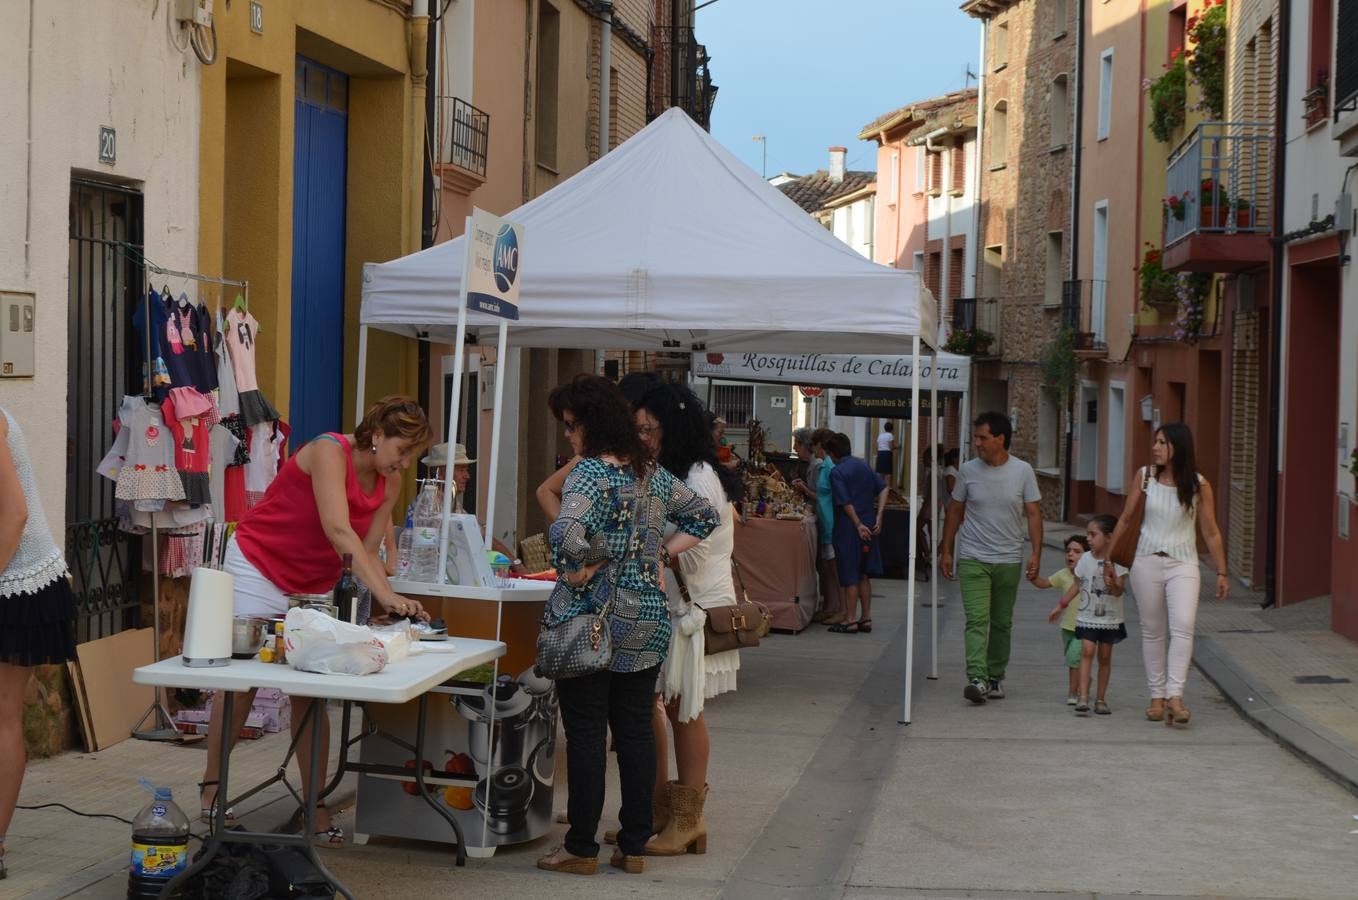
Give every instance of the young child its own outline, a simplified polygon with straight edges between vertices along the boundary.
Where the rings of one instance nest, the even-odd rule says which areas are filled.
[[[1112,544],[1111,537],[1118,521],[1112,515],[1097,515],[1091,520],[1087,528],[1090,552],[1081,557],[1073,570],[1077,580],[1066,592],[1059,604],[1048,617],[1054,624],[1074,599],[1079,597],[1075,636],[1081,640],[1081,654],[1079,678],[1079,695],[1075,708],[1077,715],[1086,716],[1089,711],[1089,691],[1093,660],[1097,653],[1099,665],[1095,714],[1111,715],[1106,699],[1106,692],[1111,670],[1112,647],[1127,637],[1123,610],[1124,581],[1128,570],[1107,560]]]
[[[1068,688],[1067,705],[1074,706],[1078,703],[1079,672],[1081,655],[1081,643],[1076,637],[1076,620],[1078,604],[1068,604],[1062,617],[1060,627],[1065,659],[1068,670]],[[1064,593],[1076,582],[1075,568],[1079,560],[1090,549],[1086,535],[1071,535],[1064,544],[1066,567],[1045,578],[1036,575],[1029,580],[1034,586],[1044,590],[1054,588]]]

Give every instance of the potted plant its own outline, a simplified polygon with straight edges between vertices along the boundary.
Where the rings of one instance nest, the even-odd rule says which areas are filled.
[[[1171,216],[1178,221],[1182,221],[1186,218],[1188,201],[1190,192],[1185,192],[1181,195],[1170,195],[1163,200],[1163,208],[1166,220]]]
[[[1189,18],[1186,23],[1186,36],[1191,46],[1186,64],[1189,73],[1199,88],[1201,97],[1197,109],[1207,113],[1214,121],[1224,118],[1228,19],[1225,0],[1208,0],[1201,14]]]
[[[1226,189],[1212,178],[1202,179],[1199,197],[1199,206],[1200,228],[1205,229],[1223,229],[1227,224],[1231,202]]]
[[[959,329],[951,332],[942,349],[946,352],[967,355],[987,355],[995,336],[989,332],[979,328],[974,329]]]
[[[1150,127],[1155,138],[1162,143],[1170,143],[1176,131],[1183,126],[1186,114],[1187,84],[1186,56],[1176,47],[1164,73],[1153,82],[1147,81],[1145,85],[1149,98],[1152,114]]]
[[[1244,196],[1236,196],[1230,200],[1230,206],[1234,211],[1234,223],[1237,231],[1253,230],[1258,224],[1254,219],[1254,204]]]
[[[1138,269],[1141,299],[1144,306],[1171,306],[1177,304],[1178,298],[1176,293],[1177,275],[1164,269],[1161,249],[1147,241],[1142,262]]]

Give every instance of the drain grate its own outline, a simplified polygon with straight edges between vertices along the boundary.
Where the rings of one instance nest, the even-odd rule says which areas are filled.
[[[1263,628],[1236,628],[1232,629],[1219,629],[1216,633],[1225,634],[1250,634],[1273,633],[1275,629]]]
[[[1346,677],[1336,677],[1328,675],[1302,675],[1293,677],[1296,684],[1344,684],[1351,683],[1351,679]]]

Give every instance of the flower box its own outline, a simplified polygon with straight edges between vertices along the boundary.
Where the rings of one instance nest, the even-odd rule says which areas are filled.
[[[1233,224],[1235,230],[1249,230],[1251,226],[1251,209],[1247,207],[1235,207],[1227,205],[1220,205],[1208,206],[1200,206],[1200,228],[1204,230],[1210,229],[1223,230]]]

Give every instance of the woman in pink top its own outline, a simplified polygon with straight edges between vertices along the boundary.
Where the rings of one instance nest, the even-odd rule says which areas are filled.
[[[243,517],[226,549],[224,568],[234,578],[236,615],[265,617],[287,613],[288,595],[329,591],[341,574],[341,556],[351,555],[354,573],[370,590],[374,601],[388,614],[427,617],[419,602],[394,594],[377,552],[401,489],[401,474],[428,445],[433,435],[424,413],[415,401],[396,395],[377,401],[351,435],[325,434],[310,442],[285,463],[261,502]],[[223,706],[215,703],[209,731],[208,756],[200,800],[204,818],[210,818],[215,801],[220,758],[219,741]],[[317,809],[315,841],[323,845],[341,845],[345,837],[322,806]],[[308,698],[292,698],[292,719],[299,746],[307,746],[310,732],[299,729],[311,702]],[[237,700],[229,734],[238,735],[251,708],[254,692]],[[325,782],[326,772],[310,773],[308,754],[297,754],[304,792],[312,777]],[[319,715],[323,746],[328,746],[328,718]]]

